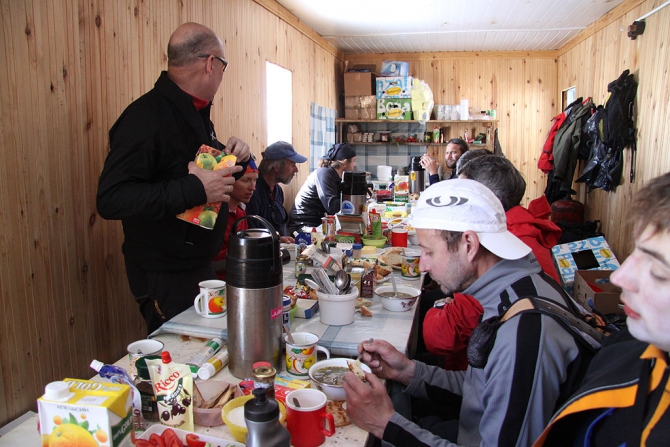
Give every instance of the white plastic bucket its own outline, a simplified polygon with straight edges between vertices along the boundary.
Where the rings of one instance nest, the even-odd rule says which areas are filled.
[[[357,287],[353,287],[350,293],[342,295],[335,295],[327,294],[317,291],[317,296],[319,303],[319,309],[320,319],[323,324],[338,326],[347,325],[353,323],[355,311],[355,301],[359,294]]]

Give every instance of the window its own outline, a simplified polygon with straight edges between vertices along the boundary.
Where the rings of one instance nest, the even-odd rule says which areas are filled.
[[[277,141],[284,141],[292,143],[292,73],[291,71],[270,62],[266,62],[266,99],[267,107],[266,111],[267,133],[267,145],[271,144]]]
[[[576,86],[575,88],[574,86],[569,88],[562,91],[562,106],[561,111],[565,110],[569,104],[571,104],[576,99],[575,94],[576,96]]]

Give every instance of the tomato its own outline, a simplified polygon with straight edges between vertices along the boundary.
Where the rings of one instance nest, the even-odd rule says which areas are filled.
[[[198,435],[197,435],[193,433],[190,433],[186,435],[186,442],[189,447],[205,447],[206,443],[207,442],[201,441],[200,442]]]
[[[165,442],[166,447],[185,447],[181,441],[173,430],[168,428],[161,434]]]
[[[159,435],[155,433],[154,433],[150,436],[149,440],[153,443],[155,447],[166,447],[166,443],[164,439]]]
[[[136,447],[155,447],[155,445],[151,442],[148,440],[140,439],[136,439],[135,444]]]

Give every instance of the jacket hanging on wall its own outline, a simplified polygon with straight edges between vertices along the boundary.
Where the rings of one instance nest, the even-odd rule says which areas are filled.
[[[638,85],[633,74],[629,70],[625,70],[618,78],[608,84],[608,91],[610,95],[604,106],[599,106],[592,118],[587,123],[585,131],[589,136],[589,158],[582,174],[576,181],[586,183],[589,191],[595,188],[600,188],[606,191],[614,190],[620,183],[623,167],[623,150],[629,146],[631,151],[630,174],[630,182],[634,181],[635,172],[636,138],[636,131],[634,123],[634,103]]]
[[[565,111],[566,117],[563,123],[555,133],[552,147],[553,161],[553,169],[549,173],[547,188],[545,190],[545,195],[550,203],[569,197],[576,192],[572,189],[572,185],[575,171],[580,155],[588,153],[585,149],[587,139],[583,131],[584,125],[592,113],[594,107],[591,98],[584,100],[580,98],[571,104]]]

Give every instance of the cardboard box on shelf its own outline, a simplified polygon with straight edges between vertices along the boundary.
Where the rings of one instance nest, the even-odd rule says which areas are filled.
[[[402,120],[412,120],[411,107],[411,99],[407,98],[386,98],[386,99],[377,99],[377,119]]]
[[[378,99],[389,98],[411,98],[412,84],[412,77],[408,76],[396,76],[392,77],[380,77],[376,79],[376,95]]]
[[[364,96],[375,95],[376,75],[371,72],[363,72],[352,71],[344,73],[344,88],[345,96]]]
[[[350,120],[357,120],[361,119],[360,117],[360,113],[361,109],[355,108],[345,108],[345,119]]]
[[[376,111],[376,105],[371,108],[345,108],[345,119],[350,120],[371,120],[376,119],[377,109]]]
[[[376,99],[377,99],[375,95],[365,95],[361,96],[345,96],[345,109],[376,108]]]
[[[578,270],[575,272],[574,291],[574,297],[577,301],[588,309],[594,308],[604,314],[616,313],[623,314],[623,309],[619,308],[621,289],[610,282],[609,278],[613,270]]]
[[[570,242],[565,244],[557,245],[552,248],[552,254],[557,271],[561,279],[561,285],[568,293],[572,295],[574,287],[575,273],[578,270],[614,270],[618,268],[620,264],[612,252],[607,242],[604,237],[601,236],[580,241]]]
[[[383,76],[409,76],[409,62],[399,61],[390,61],[384,60],[382,63],[380,75]]]

